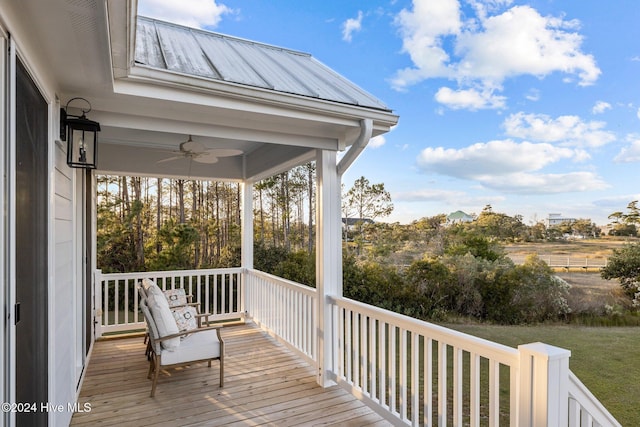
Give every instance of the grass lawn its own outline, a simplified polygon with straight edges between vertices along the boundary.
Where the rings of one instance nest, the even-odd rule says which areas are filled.
[[[640,327],[598,328],[567,326],[503,326],[447,324],[446,327],[514,347],[521,344],[541,342],[571,350],[570,368],[576,375],[605,406],[623,426],[640,426]]]

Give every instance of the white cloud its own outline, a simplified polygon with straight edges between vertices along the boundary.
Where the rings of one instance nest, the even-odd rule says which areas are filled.
[[[475,89],[465,89],[453,90],[447,87],[443,87],[438,90],[435,96],[436,101],[453,109],[466,109],[471,110],[505,108],[505,102],[506,98],[503,96],[494,95],[492,91],[487,90],[479,91]]]
[[[462,25],[460,18],[460,6],[457,0],[442,0],[438,1],[424,0],[414,0],[412,11],[404,9],[397,15],[395,22],[399,26],[403,39],[403,52],[408,53],[415,67],[399,70],[391,82],[395,88],[400,90],[430,77],[454,77],[453,70],[448,67],[449,56],[442,46],[444,37],[458,34]]]
[[[579,50],[583,37],[574,32],[567,32],[566,29],[573,29],[577,26],[574,21],[565,21],[559,18],[543,17],[534,9],[528,6],[516,6],[499,15],[489,17],[483,21],[483,32],[464,32],[457,38],[456,51],[463,59],[458,65],[458,76],[500,83],[506,78],[526,74],[542,77],[553,72],[560,72],[579,75],[581,85],[592,85],[601,73],[596,65],[593,56],[584,54]]]
[[[640,107],[637,111],[637,116],[640,120]]]
[[[576,172],[561,174],[547,174],[538,172],[543,168],[564,159],[581,159],[587,154],[582,150],[575,150],[546,143],[515,142],[510,140],[498,140],[485,143],[479,143],[461,149],[429,148],[422,151],[417,159],[418,166],[423,172],[434,173],[477,182],[484,187],[505,192],[529,194],[558,193],[576,191],[584,191],[605,188],[606,184],[593,172]]]
[[[598,147],[614,141],[617,137],[611,132],[603,130],[607,123],[596,121],[584,122],[577,116],[560,116],[554,119],[546,115],[540,114],[527,114],[521,112],[511,115],[504,120],[503,126],[508,136],[542,142],[559,143],[566,146],[585,147]]]
[[[602,179],[592,172],[574,172],[562,174],[546,174],[514,173],[503,177],[495,176],[490,176],[486,177],[480,181],[486,187],[510,193],[527,194],[554,194],[561,193],[590,191],[604,189],[610,187]]]
[[[636,137],[637,138],[629,140],[630,144],[626,147],[622,148],[618,155],[614,159],[615,162],[620,163],[629,163],[640,162],[640,138]]]
[[[370,139],[368,145],[367,143],[367,147],[374,149],[381,147],[386,144],[386,136],[389,134],[383,134],[374,137]],[[390,128],[389,132],[391,132],[395,130],[398,126],[399,125],[395,125]]]
[[[448,200],[459,200],[468,196],[465,192],[461,191],[437,189],[423,189],[414,191],[394,193],[393,198],[394,201],[416,202],[421,201],[429,201],[442,202]]]
[[[577,31],[579,27],[579,21],[553,17],[543,17],[534,9],[528,6],[514,6],[500,14],[488,15],[511,4],[510,0],[472,1],[477,18],[462,22],[459,0],[413,0],[413,10],[404,9],[395,17],[403,39],[403,52],[408,53],[413,63],[412,67],[398,70],[391,82],[395,89],[404,90],[409,86],[430,78],[446,78],[457,81],[460,89],[466,90],[470,87],[481,87],[488,91],[502,90],[502,84],[505,79],[522,75],[531,75],[542,77],[555,72],[563,73],[579,79],[578,85],[592,85],[601,73],[592,55],[581,52],[582,37]],[[444,46],[453,46],[448,51]]]
[[[369,144],[368,142],[367,147],[374,149],[378,148],[382,146],[386,143],[386,139],[384,135],[380,135],[370,139]]]
[[[493,195],[489,196],[485,194],[477,196],[474,196],[466,192],[457,190],[449,190],[428,188],[426,189],[420,189],[412,191],[392,193],[392,197],[395,202],[434,202],[440,205],[450,205],[460,208],[462,203],[468,206],[477,205],[483,206],[489,203],[497,203],[506,200],[505,196],[497,195]]]
[[[489,12],[496,12],[512,4],[514,0],[467,0],[470,5],[475,9],[476,13],[480,19],[485,19]]]
[[[211,27],[217,26],[224,14],[232,13],[234,11],[225,5],[217,3],[216,0],[182,0],[178,2],[174,0],[139,0],[138,5],[139,13],[142,15],[183,25],[196,28]]]
[[[594,206],[604,207],[611,208],[610,212],[614,210],[619,210],[621,206],[625,206],[631,201],[636,200],[640,200],[640,193],[635,194],[627,194],[615,195],[596,200],[592,202]]]
[[[533,102],[540,100],[540,91],[537,89],[533,88],[528,91],[528,92],[525,96],[526,99],[530,101],[535,101]]]
[[[424,149],[418,157],[417,162],[420,169],[425,172],[432,172],[460,178],[476,179],[492,175],[500,176],[525,171],[535,171],[562,159],[572,158],[575,154],[573,149],[557,147],[546,143],[537,144],[526,142],[519,143],[509,140],[497,140],[484,143],[479,143],[460,149],[446,149],[442,147]]]
[[[593,106],[592,111],[593,114],[601,114],[608,110],[612,108],[611,104],[607,102],[601,101],[597,101],[595,105]]]
[[[352,34],[361,30],[362,24],[363,15],[362,11],[358,11],[357,18],[350,18],[346,20],[343,24],[343,40],[350,42],[352,41]]]

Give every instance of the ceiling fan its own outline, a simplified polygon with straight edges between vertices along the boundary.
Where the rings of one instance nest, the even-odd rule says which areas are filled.
[[[208,164],[213,164],[217,162],[220,157],[228,157],[240,155],[243,151],[236,149],[214,148],[210,149],[201,143],[193,140],[191,135],[189,135],[188,140],[180,143],[179,150],[172,150],[172,152],[178,154],[178,155],[165,159],[159,161],[158,163],[162,163],[185,158],[201,163]]]

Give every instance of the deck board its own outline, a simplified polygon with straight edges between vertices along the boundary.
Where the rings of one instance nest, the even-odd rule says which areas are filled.
[[[195,364],[187,367],[161,371],[155,398],[149,397],[151,382],[147,377],[148,363],[144,354],[144,345],[141,337],[96,341],[79,398],[79,404],[90,403],[92,411],[74,414],[71,426],[168,426],[294,426],[317,425],[356,426],[385,426],[390,424],[361,402],[337,386],[324,389],[316,384],[313,369],[303,360],[251,324],[226,327],[222,331],[225,342],[225,387],[219,388],[219,369],[216,360],[209,369],[206,363]]]

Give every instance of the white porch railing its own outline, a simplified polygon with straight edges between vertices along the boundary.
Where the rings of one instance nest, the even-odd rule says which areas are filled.
[[[144,320],[139,310],[139,299],[136,287],[140,280],[147,278],[154,280],[159,287],[164,290],[178,288],[184,288],[187,294],[193,295],[195,301],[200,302],[200,312],[213,314],[212,320],[220,320],[244,317],[244,293],[241,268],[223,269],[164,271],[102,274],[100,270],[96,271],[95,275],[97,319],[98,325],[97,337],[105,333],[141,329],[145,327]]]
[[[138,312],[137,282],[146,276],[165,289],[183,287],[200,302],[202,311],[215,314],[220,318],[248,318],[316,367],[318,358],[318,333],[331,338],[333,353],[329,377],[391,422],[399,425],[478,426],[482,425],[595,427],[596,426],[621,426],[568,368],[570,352],[539,343],[524,345],[515,349],[345,298],[328,297],[332,313],[332,331],[319,331],[317,293],[315,289],[255,270],[227,269],[107,274],[96,273],[97,306],[101,308],[100,326],[103,332],[139,329],[145,326]]]
[[[611,426],[617,426],[621,425],[617,421],[606,409],[601,403],[582,383],[572,372],[569,372],[569,422],[568,426],[572,427]]]
[[[570,352],[538,343],[521,346],[515,349],[395,313],[343,298],[330,298],[333,307],[334,365],[333,379],[394,424],[442,426],[483,425],[540,426],[620,426],[615,420],[567,368]]]
[[[247,297],[246,305],[248,314],[256,324],[276,337],[282,342],[305,358],[310,363],[315,367],[317,359],[317,333],[318,329],[317,302],[317,294],[316,289],[255,270],[248,270],[245,276]]]

